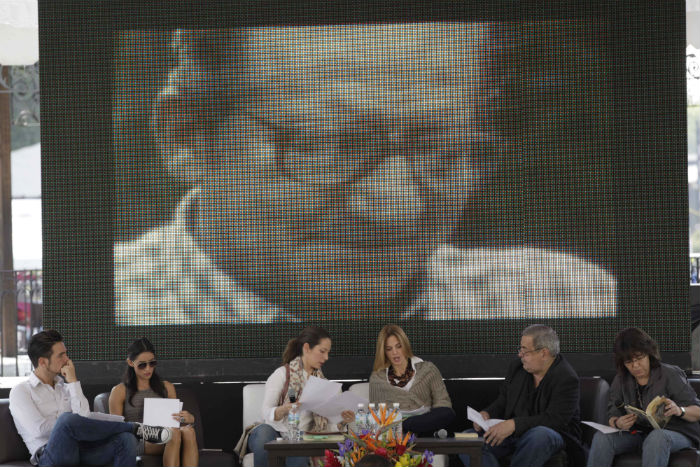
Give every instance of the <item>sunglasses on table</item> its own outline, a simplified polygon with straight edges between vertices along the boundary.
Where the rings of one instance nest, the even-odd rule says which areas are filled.
[[[150,360],[152,361],[144,362],[137,362],[135,366],[140,370],[144,370],[148,366],[152,367],[150,368],[155,368],[157,365],[157,360]]]

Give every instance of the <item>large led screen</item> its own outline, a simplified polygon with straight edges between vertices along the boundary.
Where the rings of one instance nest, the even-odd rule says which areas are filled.
[[[397,17],[338,11],[281,16],[259,8],[243,21],[236,7],[193,12],[91,5],[85,18],[59,24],[42,21],[42,102],[48,105],[44,135],[46,323],[72,335],[74,351],[86,358],[120,358],[127,342],[143,334],[165,344],[165,357],[178,358],[278,356],[285,343],[305,324],[320,324],[332,332],[335,355],[371,355],[377,330],[390,321],[401,324],[422,354],[513,353],[520,329],[537,321],[555,327],[567,352],[608,352],[617,329],[631,325],[645,327],[668,352],[688,350],[687,220],[682,9],[631,8],[622,4],[544,11],[500,7],[451,13],[437,9]]]

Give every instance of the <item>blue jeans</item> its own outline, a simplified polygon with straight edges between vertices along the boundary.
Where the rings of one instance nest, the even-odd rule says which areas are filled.
[[[691,441],[684,435],[674,431],[662,429],[663,430],[654,430],[647,434],[632,434],[628,432],[611,433],[607,434],[598,431],[594,436],[588,460],[588,466],[602,467],[611,466],[616,455],[633,451],[642,451],[642,467],[649,467],[667,466],[671,453],[686,448],[692,447]]]
[[[136,457],[137,441],[134,433],[134,424],[123,422],[114,422],[90,419],[74,413],[67,413],[60,415],[52,430],[48,443],[38,461],[40,466],[54,466],[95,465],[132,466],[136,465]]]
[[[499,467],[499,459],[512,454],[510,465],[513,467],[524,466],[536,467],[544,465],[547,460],[566,446],[561,435],[556,431],[544,426],[537,426],[528,430],[519,437],[511,436],[507,438],[498,446],[491,446],[484,443],[482,451],[482,467]],[[470,467],[470,456],[460,453],[460,458],[466,467]],[[473,430],[466,430],[472,433]]]
[[[268,467],[268,457],[267,452],[264,447],[265,443],[272,441],[281,436],[280,432],[276,431],[273,427],[267,424],[261,424],[253,429],[248,438],[248,449],[254,453],[254,467]],[[286,467],[304,467],[308,465],[309,461],[309,457],[290,457],[286,458],[285,463]]]

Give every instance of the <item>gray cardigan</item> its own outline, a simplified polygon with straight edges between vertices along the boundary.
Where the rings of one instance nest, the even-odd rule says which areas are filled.
[[[409,390],[393,386],[387,381],[387,369],[380,369],[372,373],[370,379],[369,394],[370,402],[384,402],[391,403],[398,402],[402,410],[414,410],[422,406],[427,408],[446,407],[452,407],[450,398],[439,370],[432,362],[421,361],[414,364],[415,373],[413,382]]]
[[[688,382],[684,371],[677,366],[661,363],[659,367],[651,368],[649,380],[642,394],[643,410],[655,396],[660,395],[670,398],[680,406],[700,405],[700,401],[695,392]],[[612,382],[608,405],[608,417],[626,415],[625,409],[621,407],[627,404],[636,406],[636,380],[626,371],[624,374],[618,373]],[[664,429],[678,432],[688,437],[697,449],[700,441],[700,425],[696,422],[689,422],[673,416]],[[651,428],[644,419],[643,424],[647,425],[647,430]]]

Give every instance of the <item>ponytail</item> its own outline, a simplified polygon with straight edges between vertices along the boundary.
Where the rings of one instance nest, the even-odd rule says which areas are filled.
[[[303,346],[308,343],[310,348],[312,348],[319,344],[322,339],[330,339],[330,336],[326,330],[317,326],[311,326],[302,330],[298,336],[289,340],[282,357],[282,364],[285,365],[289,363],[303,353]]]

